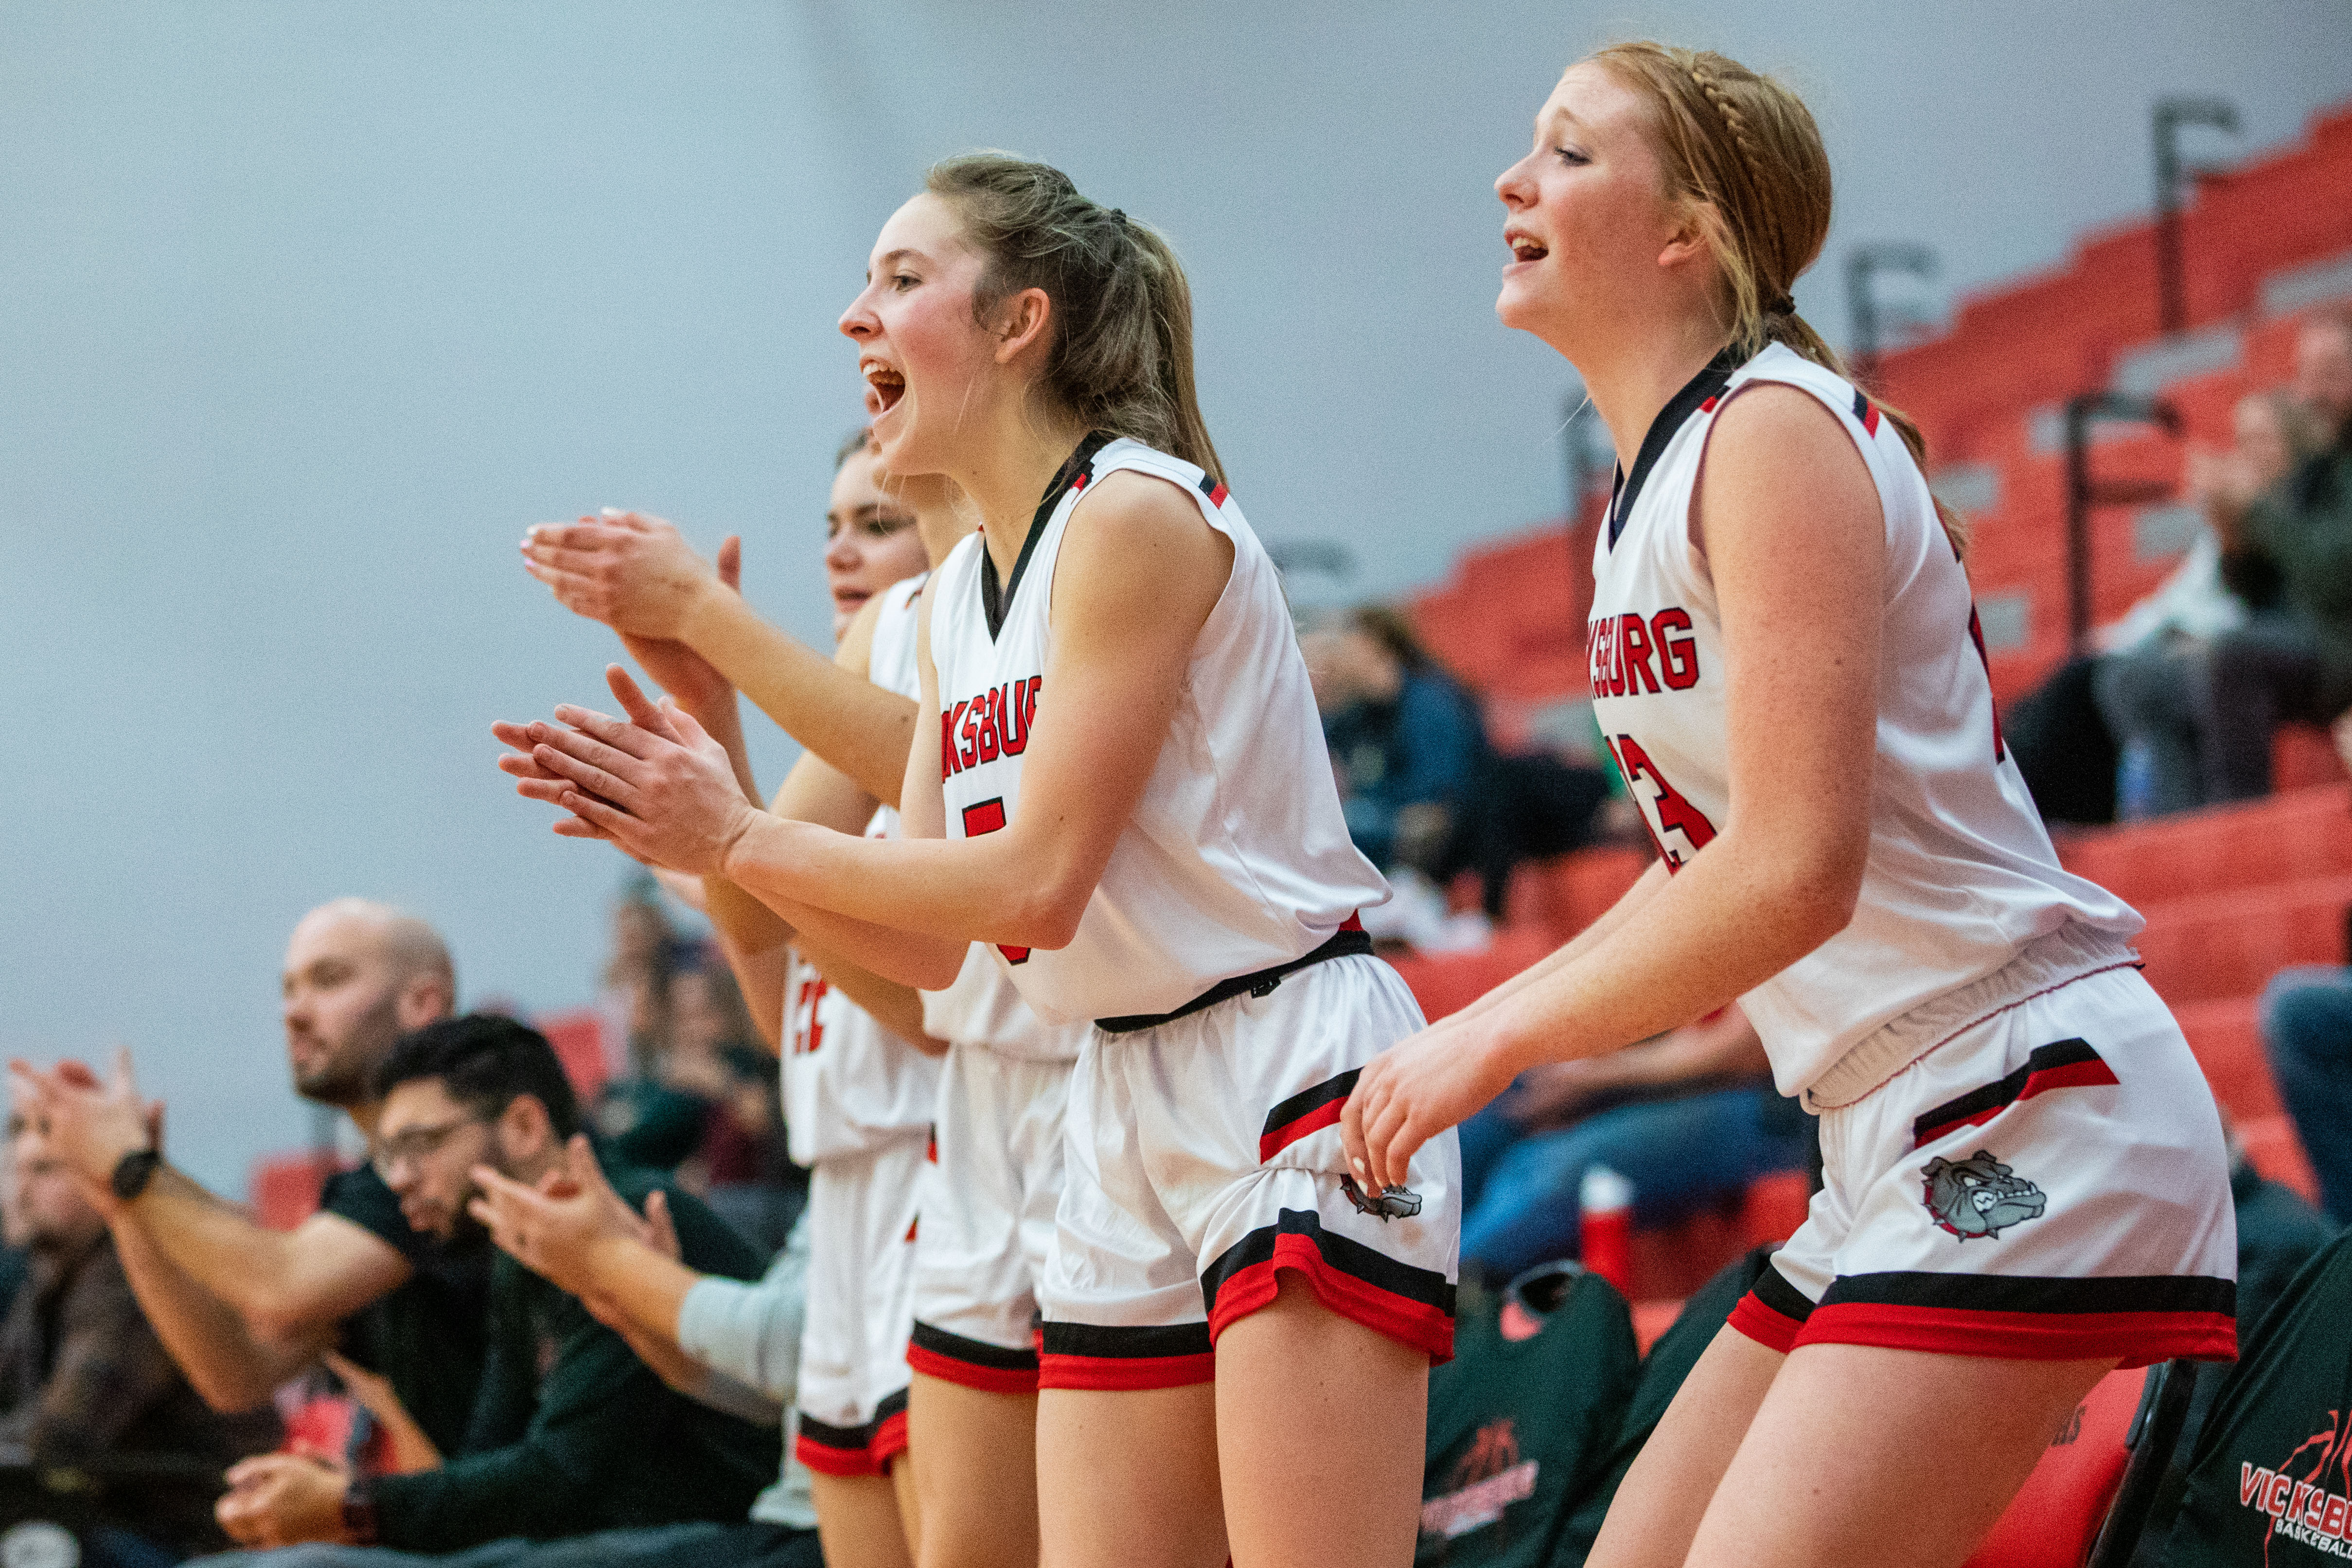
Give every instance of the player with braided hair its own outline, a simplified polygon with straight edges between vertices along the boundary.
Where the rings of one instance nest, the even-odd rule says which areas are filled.
[[[1826,1189],[1699,1362],[1626,1479],[1590,1561],[1605,1566],[1958,1564],[1991,1526],[2085,1392],[2112,1367],[2233,1354],[2234,1227],[2218,1113],[2179,1028],[2134,967],[2135,911],[2060,867],[1999,728],[1961,555],[1961,533],[1927,491],[1918,431],[1853,383],[1790,297],[1829,231],[1831,172],[1816,126],[1796,95],[1724,57],[1636,42],[1606,49],[1569,69],[1538,116],[1534,150],[1498,180],[1509,248],[1497,313],[1572,361],[1616,442],[1619,480],[1595,549],[1596,598],[1587,636],[1597,718],[1658,845],[1659,862],[1602,919],[1548,960],[1364,1067],[1342,1118],[1355,1175],[1374,1187],[1534,1063],[1600,1055],[1738,999],[1763,1039],[1779,1086],[1821,1115]]]

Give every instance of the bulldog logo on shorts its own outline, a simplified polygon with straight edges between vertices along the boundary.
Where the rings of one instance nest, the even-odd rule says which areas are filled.
[[[1956,1163],[1936,1156],[1925,1167],[1924,1202],[1937,1226],[1963,1241],[1973,1237],[1997,1237],[2004,1228],[2043,1215],[2047,1197],[2034,1184],[2017,1176],[1985,1149],[1966,1159]]]

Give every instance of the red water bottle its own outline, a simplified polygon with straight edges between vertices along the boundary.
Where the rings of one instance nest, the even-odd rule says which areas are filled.
[[[1633,1186],[1625,1177],[1606,1166],[1595,1165],[1585,1171],[1580,1188],[1581,1260],[1587,1270],[1610,1282],[1622,1297],[1632,1298],[1631,1238]]]

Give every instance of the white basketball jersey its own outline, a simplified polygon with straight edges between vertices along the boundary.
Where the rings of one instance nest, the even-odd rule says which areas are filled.
[[[940,1065],[857,1007],[794,951],[789,967],[785,999],[782,1078],[791,1156],[803,1166],[880,1146],[929,1129],[937,1108]],[[919,695],[914,609],[924,580],[919,576],[884,590],[869,656],[869,679],[903,695]],[[897,812],[883,807],[868,823],[867,837],[885,837],[896,831]]]
[[[1754,382],[1785,382],[1813,393],[1843,421],[1865,461],[1884,507],[1887,551],[1869,857],[1853,921],[1838,936],[1740,999],[1771,1058],[1779,1089],[1793,1095],[1814,1082],[1870,1031],[1927,1000],[2002,967],[2025,942],[2074,922],[2121,942],[2142,928],[2138,915],[2110,893],[2061,869],[2029,792],[2000,737],[1968,578],[1937,518],[1927,484],[1892,423],[1849,382],[1776,343],[1735,370],[1720,360],[1676,395],[1654,423],[1595,546],[1595,603],[1587,635],[1597,719],[1664,859],[1678,869],[1726,824],[1730,810],[1720,618],[1710,575],[1689,538],[1696,482],[1711,424],[1726,400]]]
[[[1386,885],[1348,835],[1304,663],[1274,566],[1224,488],[1194,465],[1129,439],[1096,434],[1080,446],[1041,503],[992,625],[982,585],[994,580],[982,536],[963,539],[941,567],[932,596],[930,647],[938,675],[947,833],[956,838],[1000,831],[1018,814],[1023,760],[1053,651],[1050,612],[1058,553],[1084,491],[1112,471],[1133,469],[1179,485],[1234,548],[1231,574],[1193,648],[1180,700],[1150,778],[1066,948],[1002,950],[1006,971],[1038,1014],[1051,1022],[1172,1011],[1220,981],[1297,960],[1324,944],[1361,907],[1385,900]]]

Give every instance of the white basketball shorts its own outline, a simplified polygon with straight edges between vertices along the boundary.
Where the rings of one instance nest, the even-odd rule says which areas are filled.
[[[2039,956],[2031,945],[2008,969],[1921,1008],[1938,1042],[1877,1087],[1820,1117],[1826,1184],[1800,1228],[1732,1314],[1730,1325],[1777,1352],[1818,1343],[1849,1343],[2008,1359],[2116,1359],[2127,1368],[2179,1357],[2225,1360],[2235,1355],[2235,1225],[2222,1130],[2209,1087],[2171,1015],[2120,948],[2111,966],[2074,978],[2036,973],[2064,944]]]
[[[933,1161],[926,1166],[915,1263],[914,1326],[908,1364],[919,1373],[988,1393],[1034,1394],[1037,1388],[1037,1289],[1055,1232],[1055,1217],[1064,1185],[1064,1122],[1073,1061],[1011,1057],[982,1045],[951,1043],[944,1066]]]
[[[925,1166],[929,1136],[920,1134],[820,1162],[812,1167],[807,1207],[810,1255],[797,1403],[800,1416],[794,1453],[810,1469],[834,1476],[879,1476],[906,1447],[907,1351],[913,1316],[913,1271],[920,1174]]]
[[[1459,1144],[1450,1129],[1414,1155],[1394,1218],[1360,1211],[1341,1185],[1347,1171],[1338,1121],[1363,1063],[1425,1023],[1403,980],[1377,957],[1349,954],[1296,970],[1273,986],[1135,1032],[1090,1031],[1074,1070],[1069,1097],[1066,1182],[1044,1281],[1040,1386],[1120,1390],[1175,1386],[1213,1380],[1213,1343],[1228,1325],[1275,1300],[1280,1270],[1293,1270],[1327,1307],[1443,1362],[1451,1356],[1460,1218]]]

